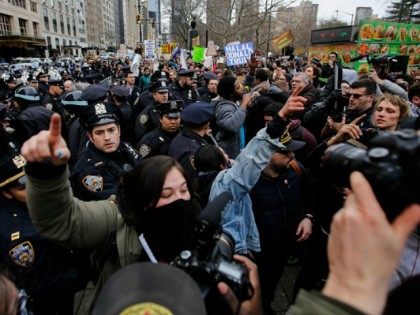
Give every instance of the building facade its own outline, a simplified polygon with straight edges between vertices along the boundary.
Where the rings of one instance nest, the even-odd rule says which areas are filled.
[[[41,0],[41,15],[44,34],[47,42],[47,56],[81,56],[82,54],[79,37],[79,20],[80,16],[77,15],[77,8],[80,4],[79,1],[73,0],[69,0],[65,1],[61,0]]]
[[[355,16],[354,25],[357,26],[358,26],[361,20],[365,20],[371,18],[371,17],[373,14],[373,9],[370,7],[357,7],[355,12]]]
[[[33,56],[40,57],[44,55],[46,44],[43,34],[43,29],[40,16],[40,7],[39,0],[0,0],[0,57],[9,62],[12,58],[20,56]]]

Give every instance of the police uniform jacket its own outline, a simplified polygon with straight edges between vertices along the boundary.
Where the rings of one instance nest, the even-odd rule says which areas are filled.
[[[77,198],[87,201],[107,199],[112,195],[116,195],[118,186],[120,182],[121,177],[125,171],[134,167],[141,159],[138,153],[127,143],[121,142],[116,152],[108,154],[96,149],[93,144],[90,142],[80,158],[75,165],[71,177],[71,181],[74,194]]]
[[[73,294],[77,291],[83,288],[87,281],[84,266],[79,254],[74,254],[45,238],[38,232],[32,222],[25,204],[17,201],[0,197],[0,263],[13,275],[16,285],[20,288],[25,289],[28,294],[37,301],[37,299],[58,298],[67,294]],[[57,209],[61,208],[57,205]]]
[[[159,122],[160,114],[156,107],[158,103],[154,102],[149,105],[136,117],[135,124],[135,138],[137,143],[142,137],[156,128],[160,126],[160,120]]]
[[[170,84],[168,88],[169,92],[175,99],[184,101],[183,102],[182,107],[184,108],[190,104],[201,100],[201,98],[197,90],[193,90],[189,87],[184,88],[179,85],[177,81],[171,84]]]
[[[138,145],[140,155],[144,158],[159,155],[168,155],[169,147],[173,140],[179,133],[179,131],[171,133],[164,131],[160,126],[152,131],[146,134],[140,141]]]
[[[42,96],[44,96],[48,94],[48,84],[44,82],[40,81],[39,80],[38,91]]]
[[[202,146],[208,144],[207,140],[199,135],[185,128],[180,134],[175,137],[170,146],[168,153],[168,155],[174,158],[181,164],[188,175],[191,179],[195,176],[194,157],[197,150]]]

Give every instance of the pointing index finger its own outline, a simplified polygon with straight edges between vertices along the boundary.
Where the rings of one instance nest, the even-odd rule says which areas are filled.
[[[54,113],[51,117],[49,131],[50,131],[50,135],[49,140],[50,145],[54,145],[57,144],[60,138],[61,134],[61,120],[60,116],[56,113]]]

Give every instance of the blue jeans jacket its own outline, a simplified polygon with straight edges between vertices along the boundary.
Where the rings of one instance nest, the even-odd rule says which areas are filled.
[[[258,180],[261,172],[268,163],[273,153],[280,148],[284,147],[277,138],[273,139],[269,136],[265,128],[260,130],[257,134],[240,153],[232,167],[219,173],[213,183],[209,197],[209,201],[213,200],[216,196],[225,191],[231,191],[233,198],[226,206],[222,213],[222,224],[223,230],[231,235],[235,242],[235,252],[245,254],[250,250],[260,252],[260,247],[259,236],[252,210],[252,205],[249,192]]]

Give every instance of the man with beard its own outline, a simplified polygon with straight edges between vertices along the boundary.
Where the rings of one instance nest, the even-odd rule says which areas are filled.
[[[83,153],[74,166],[71,178],[74,195],[80,199],[85,201],[106,199],[117,193],[117,188],[123,174],[134,167],[141,159],[137,152],[128,143],[120,142],[121,132],[119,123],[120,117],[120,109],[113,104],[108,103],[99,102],[88,106],[81,117],[80,123],[86,129],[90,141]]]
[[[38,86],[38,90],[42,96],[46,96],[44,95],[48,94],[48,74],[41,71],[37,74],[36,79],[37,79],[39,83]]]
[[[159,113],[160,126],[147,134],[141,139],[138,146],[140,155],[144,158],[162,154],[163,155],[167,155],[169,150],[170,145],[175,136],[179,134],[180,130],[181,116],[181,101],[171,101],[158,105],[156,108]]]
[[[66,163],[70,155],[64,139],[60,135],[60,120],[58,115],[53,115],[48,133],[37,134],[22,146],[22,153],[28,162],[26,169],[28,180],[28,208],[35,225],[45,236],[68,246],[88,248],[103,255],[93,255],[94,263],[100,274],[96,286],[97,294],[109,277],[120,268],[139,261],[170,262],[184,249],[193,249],[195,241],[193,237],[197,215],[200,209],[190,193],[191,186],[179,164],[172,157],[158,156],[145,160],[128,173],[123,176],[117,195],[118,203],[111,199],[93,202],[84,202],[73,197],[67,178]],[[256,289],[256,297],[258,298],[259,289],[255,274],[251,274],[250,278]],[[254,310],[242,314],[260,314]],[[220,293],[225,294],[225,287]]]
[[[197,87],[193,80],[194,70],[182,69],[178,71],[178,79],[173,83],[169,85],[169,93],[175,97],[175,99],[183,100],[183,109],[192,103],[202,100],[197,90]]]
[[[219,83],[217,89],[220,98],[212,101],[215,110],[216,124],[219,129],[216,135],[216,139],[219,145],[231,159],[235,159],[238,155],[240,151],[240,141],[239,137],[240,129],[244,123],[247,109],[251,102],[251,98],[250,94],[245,94],[241,83],[231,76],[224,76]]]

